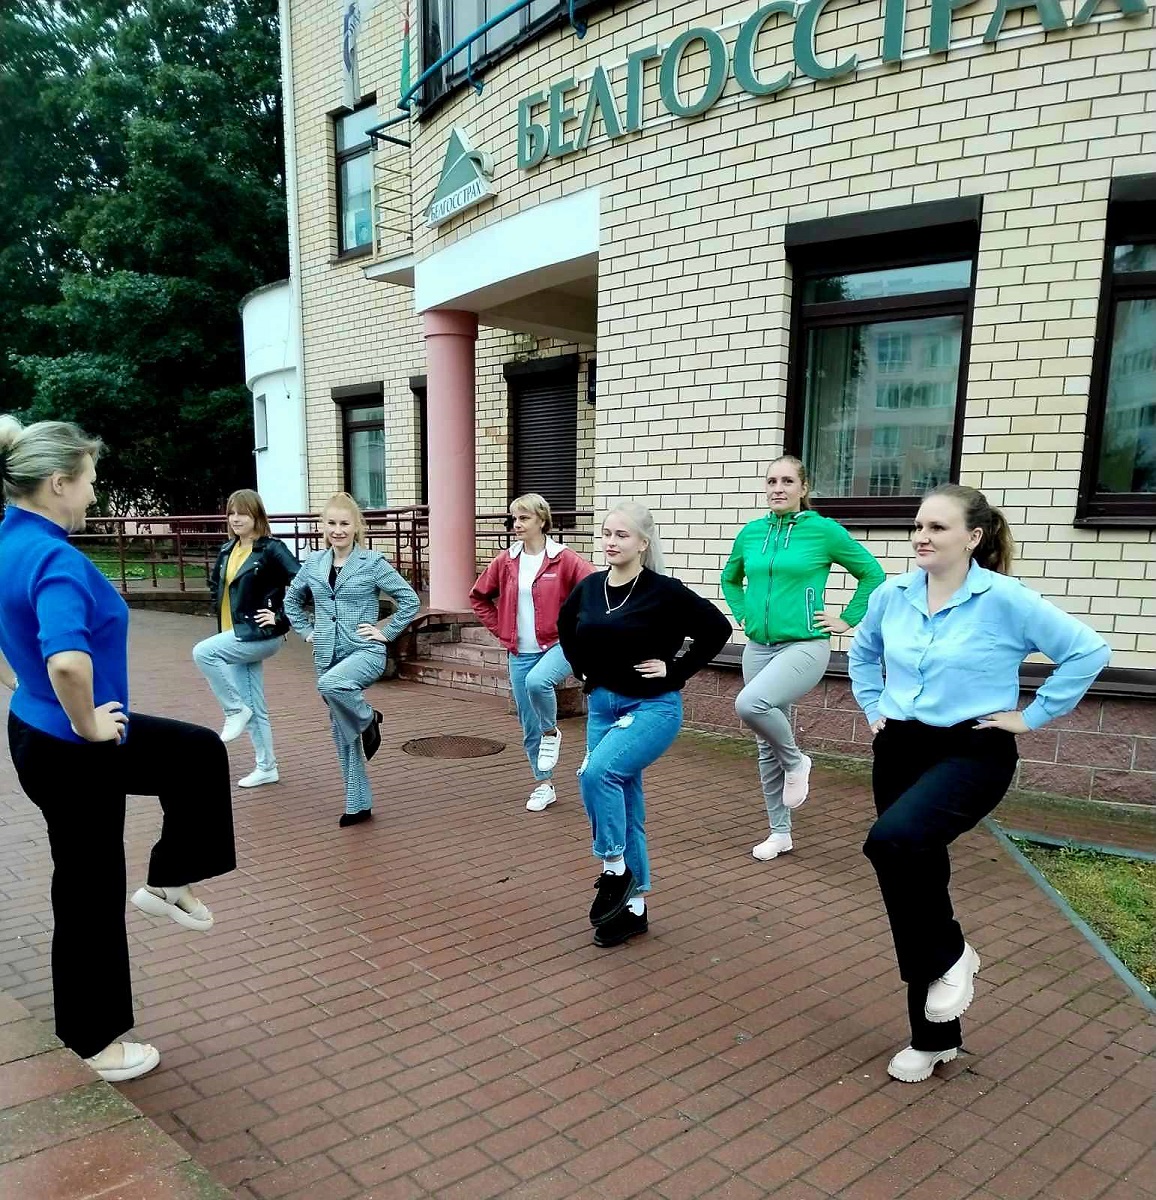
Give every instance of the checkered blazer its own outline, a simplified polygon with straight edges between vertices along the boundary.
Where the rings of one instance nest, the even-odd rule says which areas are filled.
[[[417,594],[380,552],[355,546],[338,575],[335,590],[328,583],[333,561],[333,550],[314,551],[305,562],[285,593],[284,608],[294,630],[303,638],[312,639],[315,666],[320,674],[355,649],[379,649],[384,658],[387,648],[381,643],[368,640],[356,634],[358,625],[364,623],[379,624],[379,592],[388,595],[397,605],[396,611],[382,630],[389,642],[396,639],[417,614],[420,604]],[[308,594],[312,596],[314,612],[311,619],[303,606],[303,599]]]

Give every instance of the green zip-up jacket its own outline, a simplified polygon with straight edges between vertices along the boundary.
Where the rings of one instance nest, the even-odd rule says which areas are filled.
[[[833,563],[842,566],[860,582],[840,617],[853,627],[863,618],[871,592],[885,581],[885,573],[876,558],[836,521],[809,509],[780,516],[769,515],[750,522],[740,531],[722,575],[722,590],[732,613],[750,641],[766,644],[824,638],[831,636],[814,622],[814,615],[824,609],[824,592]]]

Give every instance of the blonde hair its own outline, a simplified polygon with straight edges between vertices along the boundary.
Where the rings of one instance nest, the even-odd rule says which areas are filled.
[[[342,491],[331,496],[322,508],[319,518],[319,523],[323,525],[326,513],[332,508],[347,510],[353,517],[354,531],[354,543],[363,547],[366,531],[366,522],[362,511],[356,500],[349,493]],[[325,539],[328,546],[328,536]]]
[[[802,460],[792,454],[784,454],[769,463],[764,475],[764,481],[766,481],[772,467],[779,463],[789,463],[796,471],[801,485],[806,489],[800,499],[800,511],[810,509],[810,483],[807,469]]]
[[[236,490],[229,496],[226,506],[226,517],[233,512],[250,517],[254,522],[254,534],[257,539],[271,537],[272,533],[265,507],[260,496],[255,490],[245,488]]]
[[[657,528],[651,510],[639,502],[627,500],[620,500],[607,510],[606,521],[615,513],[625,518],[627,524],[636,535],[646,540],[648,544],[641,557],[642,565],[659,574],[665,574],[665,565]]]
[[[939,495],[955,500],[962,508],[967,529],[981,529],[981,539],[972,553],[972,559],[980,566],[1000,574],[1010,574],[1015,548],[1010,528],[1002,512],[990,504],[985,495],[974,487],[946,482],[924,495],[925,500]]]
[[[43,482],[57,472],[69,479],[75,478],[83,468],[85,456],[96,462],[103,448],[101,440],[88,437],[78,426],[70,422],[43,421],[24,427],[13,415],[2,415],[0,419],[0,472],[5,498],[11,501],[27,498],[35,493]]]
[[[548,534],[552,525],[552,516],[549,504],[543,496],[537,493],[528,493],[514,499],[509,506],[510,515],[514,515],[515,509],[520,509],[539,519],[542,523],[542,534]]]

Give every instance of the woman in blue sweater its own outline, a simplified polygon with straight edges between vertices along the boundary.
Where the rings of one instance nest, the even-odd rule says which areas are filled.
[[[53,862],[53,989],[57,1035],[108,1081],[123,1081],[155,1068],[160,1058],[153,1046],[117,1040],[134,1025],[124,901],[126,882],[124,831],[127,793],[158,796],[163,813],[162,833],[151,854],[147,883],[130,898],[139,909],[194,930],[209,930],[214,917],[187,885],[236,868],[227,751],[215,731],[128,711],[127,608],[118,592],[68,538],[84,529],[86,512],[94,500],[95,464],[102,446],[66,422],[41,422],[24,429],[11,415],[0,417],[0,472],[7,506],[0,528],[0,651],[11,668],[0,669],[0,681],[13,690],[8,719],[9,749],[23,790],[45,817]]]
[[[914,1083],[929,1077],[937,1064],[952,1061],[962,1043],[961,1016],[971,1002],[980,961],[954,917],[949,891],[949,844],[997,807],[1011,783],[1018,759],[1015,738],[1073,710],[1108,661],[1110,649],[1099,635],[1008,575],[1014,547],[1005,518],[977,489],[948,483],[932,491],[919,507],[912,538],[918,569],[887,582],[873,593],[848,655],[853,692],[873,731],[873,790],[878,815],[863,849],[874,866],[892,930],[901,979],[907,984],[912,1043],[893,1057],[887,1070],[897,1080]],[[1020,664],[1033,652],[1044,652],[1057,666],[1025,709],[1018,711]]]

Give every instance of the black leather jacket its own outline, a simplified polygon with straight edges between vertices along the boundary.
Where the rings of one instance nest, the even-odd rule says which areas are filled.
[[[250,555],[243,564],[229,587],[229,600],[234,633],[241,641],[257,641],[286,635],[290,627],[283,608],[285,589],[300,568],[300,564],[280,539],[264,537],[254,542]],[[220,630],[221,588],[229,556],[235,544],[232,538],[221,547],[210,576],[209,587]],[[256,611],[267,607],[276,614],[277,620],[274,626],[261,626],[256,623]]]

